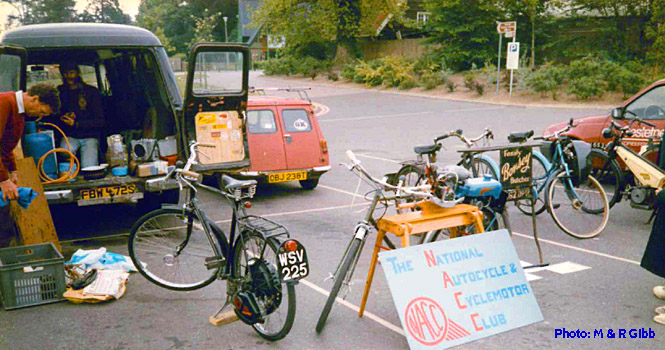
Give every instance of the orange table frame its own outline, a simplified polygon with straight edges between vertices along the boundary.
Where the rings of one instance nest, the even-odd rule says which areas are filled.
[[[413,211],[385,217],[377,221],[377,225],[378,231],[361,304],[359,311],[359,317],[363,316],[373,279],[378,259],[378,254],[381,249],[389,250],[391,249],[381,245],[384,237],[387,233],[391,233],[401,238],[402,247],[406,247],[410,246],[410,236],[424,233],[435,230],[450,229],[450,238],[454,238],[460,235],[456,229],[456,227],[474,224],[477,229],[477,233],[484,232],[483,220],[483,212],[477,207],[472,205],[462,204],[457,205],[451,208],[442,208],[430,202],[422,202],[418,206],[422,211]]]

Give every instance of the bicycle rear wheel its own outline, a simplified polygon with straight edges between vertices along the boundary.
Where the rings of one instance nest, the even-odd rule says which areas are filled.
[[[402,166],[396,174],[396,178],[395,185],[399,184],[399,179],[404,176],[403,186],[407,187],[411,187],[420,185],[424,180],[424,172],[422,167],[415,165],[411,164],[407,164]]]
[[[199,289],[213,282],[217,276],[219,268],[209,269],[205,266],[205,258],[218,256],[215,249],[205,233],[202,225],[194,213],[177,209],[158,209],[147,214],[138,220],[131,229],[128,241],[129,254],[138,271],[152,283],[171,290],[185,291]],[[222,250],[219,254],[223,254],[227,250]],[[223,241],[216,237],[218,243]]]
[[[252,325],[253,329],[262,337],[271,341],[280,340],[288,334],[294,322],[296,310],[296,296],[293,282],[284,282],[280,280],[277,269],[279,243],[273,238],[265,239],[262,235],[252,232],[244,232],[237,240],[235,245],[234,266],[235,276],[243,279],[240,291],[248,291],[254,295],[263,315],[263,321]]]
[[[612,208],[615,204],[621,200],[622,192],[623,173],[616,159],[610,160],[607,153],[603,151],[595,149],[592,149],[588,157],[592,163],[592,168],[590,175],[597,179],[604,189],[608,197],[609,207]]]
[[[490,162],[486,159],[482,158],[476,155],[470,162],[465,164],[472,173],[473,177],[482,177],[486,175],[490,175],[492,179],[499,180],[499,174],[497,174],[494,168]]]
[[[580,239],[593,238],[602,232],[608,221],[609,206],[606,194],[597,180],[590,175],[586,181],[576,188],[572,186],[571,182],[564,171],[560,171],[557,176],[552,178],[547,191],[547,208],[558,227],[571,236]]]
[[[343,283],[347,278],[347,274],[358,253],[362,241],[354,237],[350,243],[346,253],[336,273],[333,277],[334,283],[325,305],[321,313],[316,326],[316,332],[320,333],[324,327],[330,312]]]

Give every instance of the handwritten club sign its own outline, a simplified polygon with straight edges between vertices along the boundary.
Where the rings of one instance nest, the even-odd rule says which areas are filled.
[[[531,147],[515,147],[500,150],[500,179],[503,189],[508,195],[508,201],[531,198],[532,192],[532,151]]]
[[[444,349],[541,321],[543,317],[531,288],[525,277],[514,247],[507,230],[500,230],[379,253],[379,257],[384,271],[409,344],[411,349]]]

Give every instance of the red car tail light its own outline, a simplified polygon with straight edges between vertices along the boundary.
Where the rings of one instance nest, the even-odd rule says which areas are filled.
[[[327,153],[328,152],[328,148],[326,140],[322,139],[320,141],[320,146],[323,153]]]

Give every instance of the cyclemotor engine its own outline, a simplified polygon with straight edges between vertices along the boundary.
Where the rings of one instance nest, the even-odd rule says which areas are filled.
[[[653,188],[643,187],[632,187],[629,192],[630,196],[631,206],[632,207],[643,209],[649,209],[653,208],[654,203],[655,199],[655,191]]]
[[[234,299],[235,312],[239,319],[245,323],[250,325],[262,322],[264,321],[264,316],[272,313],[278,308],[282,300],[282,295],[281,284],[277,270],[265,259],[258,259],[254,258],[249,261],[249,273],[251,277],[251,281],[245,285]]]

